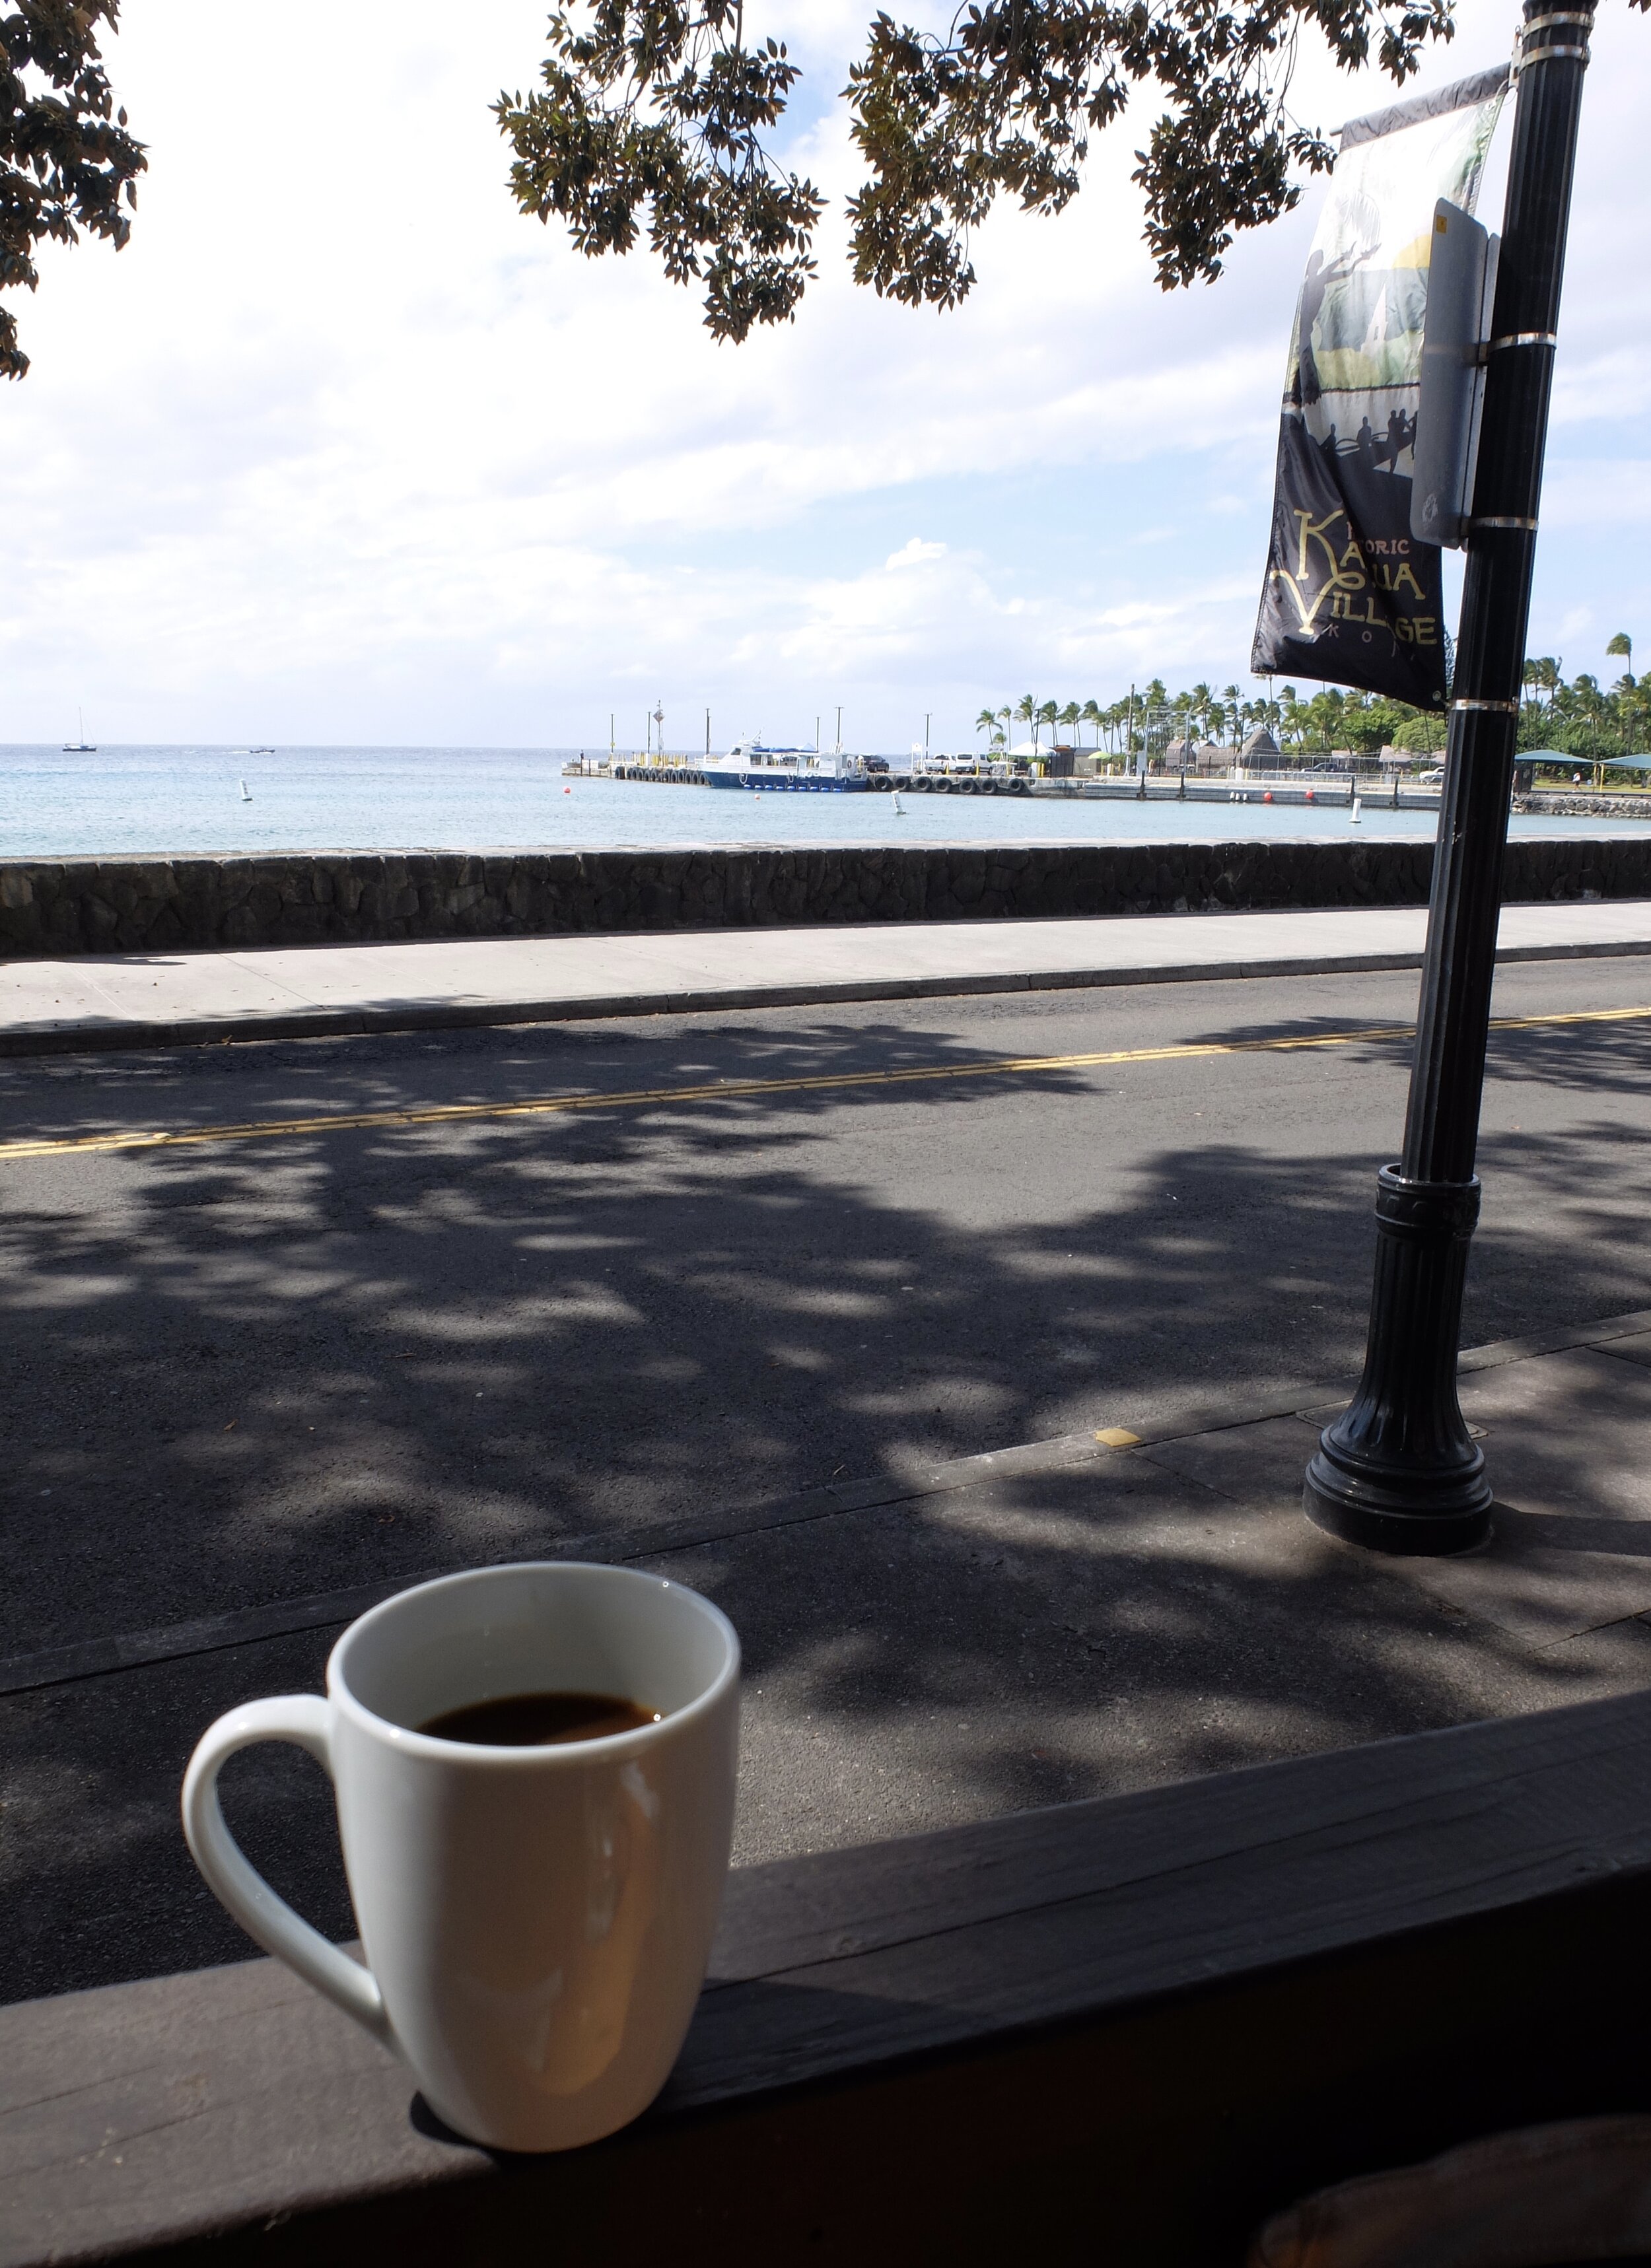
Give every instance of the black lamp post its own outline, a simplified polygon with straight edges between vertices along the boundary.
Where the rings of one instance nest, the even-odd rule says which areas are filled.
[[[1480,1194],[1474,1167],[1559,306],[1591,6],[1525,0],[1515,129],[1495,297],[1416,1045],[1402,1161],[1379,1174],[1375,1283],[1365,1370],[1354,1402],[1324,1433],[1306,1475],[1305,1512],[1319,1526],[1351,1541],[1398,1554],[1443,1555],[1472,1548],[1488,1536],[1493,1490],[1460,1410],[1456,1378],[1463,1283]]]

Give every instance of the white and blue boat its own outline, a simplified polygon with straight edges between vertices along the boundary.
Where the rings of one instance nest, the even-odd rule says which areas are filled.
[[[705,784],[717,788],[762,792],[838,792],[863,791],[873,783],[863,757],[815,748],[772,747],[753,739],[741,739],[726,755],[702,758],[695,768]]]

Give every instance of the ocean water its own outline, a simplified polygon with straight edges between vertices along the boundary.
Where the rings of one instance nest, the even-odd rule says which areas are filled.
[[[740,843],[1038,843],[1340,837],[1352,831],[1345,808],[1197,803],[903,796],[903,817],[888,795],[741,794],[689,786],[562,778],[562,762],[577,750],[299,747],[262,755],[209,747],[106,747],[77,755],[48,746],[0,745],[0,858],[324,850],[660,847]],[[1364,838],[1433,836],[1435,813],[1394,812],[1367,805],[1359,831]],[[1640,821],[1514,817],[1515,835],[1598,835],[1636,831]]]

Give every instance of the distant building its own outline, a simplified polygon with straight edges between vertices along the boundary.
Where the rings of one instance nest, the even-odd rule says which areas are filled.
[[[1189,739],[1179,739],[1168,744],[1162,761],[1164,769],[1170,771],[1208,772],[1228,770],[1234,760],[1234,753],[1231,748],[1209,741],[1200,743]]]
[[[1276,756],[1281,754],[1279,745],[1269,729],[1264,725],[1257,727],[1242,743],[1241,754],[1244,760],[1264,756]]]

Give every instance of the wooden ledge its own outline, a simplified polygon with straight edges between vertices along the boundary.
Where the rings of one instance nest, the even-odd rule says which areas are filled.
[[[1257,2223],[1310,2188],[1534,2120],[1651,2106],[1641,2051],[1651,2020],[1651,1697],[1633,1697],[1326,1755],[734,1874],[709,1984],[677,2070],[654,2111],[610,2143],[560,2158],[498,2160],[440,2132],[391,2057],[277,1965],[262,1961],[0,2008],[0,2264],[113,2260],[494,2264],[519,2249],[572,2263],[994,2260],[1032,2257],[1235,2264]]]

